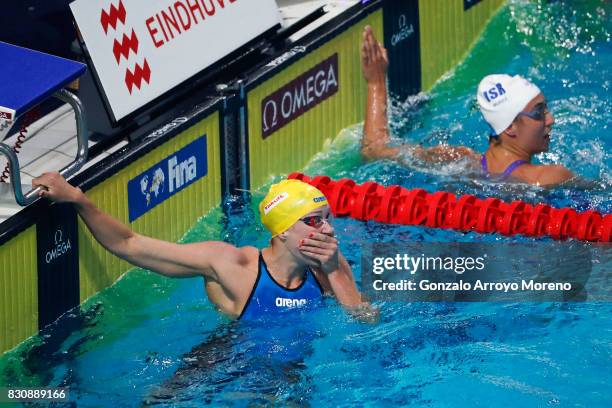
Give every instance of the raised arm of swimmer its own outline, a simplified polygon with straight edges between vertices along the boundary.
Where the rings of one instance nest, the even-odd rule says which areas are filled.
[[[361,52],[362,71],[367,84],[367,96],[364,129],[364,136],[362,140],[362,154],[367,160],[385,159],[397,159],[401,148],[389,146],[390,138],[388,127],[386,71],[389,64],[387,50],[375,39],[371,27],[366,26],[363,32]],[[423,161],[441,163],[458,160],[466,155],[476,154],[469,148],[444,145],[427,148],[411,145],[414,157]]]
[[[477,98],[483,116],[494,132],[490,139],[489,148],[482,155],[465,146],[440,145],[426,148],[417,145],[389,146],[390,138],[387,122],[387,100],[386,71],[389,64],[387,50],[376,40],[370,27],[366,26],[363,32],[361,53],[362,69],[367,85],[367,97],[363,137],[361,148],[363,157],[370,160],[383,159],[404,159],[399,154],[408,146],[413,159],[431,164],[443,164],[466,158],[472,167],[482,169],[483,176],[503,181],[510,179],[543,186],[555,185],[572,179],[574,175],[562,165],[537,165],[531,163],[533,156],[542,152],[547,151],[554,119],[547,107],[546,100],[537,86],[519,76],[499,75],[487,75],[479,84]]]

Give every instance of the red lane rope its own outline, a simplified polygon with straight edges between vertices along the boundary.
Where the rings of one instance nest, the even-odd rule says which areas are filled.
[[[532,205],[521,201],[515,201],[508,203],[496,198],[480,199],[471,195],[456,196],[448,192],[429,193],[422,189],[409,190],[399,186],[386,187],[373,182],[366,182],[360,185],[349,179],[333,180],[326,176],[317,176],[312,178],[300,173],[292,173],[287,178],[300,180],[310,184],[322,191],[327,198],[332,212],[335,216],[347,216],[360,220],[373,220],[385,223],[426,226],[432,228],[440,228],[483,233],[498,233],[508,236],[520,234],[532,237],[549,236],[558,241],[572,238],[583,241],[610,242],[612,234],[612,214],[602,214],[591,210],[580,213],[571,208],[554,208],[545,204]]]

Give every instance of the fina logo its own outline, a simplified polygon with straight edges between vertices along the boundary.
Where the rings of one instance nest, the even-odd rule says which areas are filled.
[[[184,185],[194,180],[197,175],[197,161],[194,155],[179,163],[175,155],[168,160],[168,175],[169,187],[168,191],[171,193],[179,189]],[[166,175],[160,166],[153,171],[152,181],[149,186],[149,174],[145,174],[140,180],[140,185],[141,193],[145,196],[147,207],[151,204],[152,193],[156,199],[160,194],[164,192],[164,188]]]
[[[160,193],[164,191],[164,187],[165,177],[163,170],[161,168],[157,168],[153,174],[151,185],[149,187],[149,175],[145,174],[140,180],[140,188],[142,193],[145,197],[147,205],[149,207],[151,200],[151,193],[153,193],[155,197],[158,197]]]
[[[313,202],[318,203],[326,200],[325,196],[319,196],[321,197],[317,197],[313,198]]]
[[[401,14],[398,22],[399,28],[399,32],[392,35],[391,41],[391,45],[394,47],[399,43],[410,37],[414,32],[414,28],[412,24],[407,27],[407,19],[405,14]]]
[[[129,221],[133,221],[189,186],[206,175],[208,170],[207,159],[207,149],[206,136],[204,135],[158,162],[128,181],[128,199]]]
[[[179,162],[176,156],[173,156],[168,162],[169,184],[169,191],[172,192],[179,189],[184,185],[194,180],[197,175],[197,162],[195,156],[191,156],[186,160]]]

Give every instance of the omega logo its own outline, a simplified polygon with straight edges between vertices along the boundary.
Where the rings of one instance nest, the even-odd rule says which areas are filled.
[[[58,228],[54,235],[54,245],[52,249],[46,252],[45,256],[45,260],[47,264],[48,264],[62,256],[71,250],[71,243],[69,239],[64,240],[63,237],[64,234],[61,228]]]
[[[339,89],[338,66],[338,55],[335,54],[291,81],[262,100],[262,137],[265,138],[277,130],[336,93]]]
[[[391,39],[391,45],[394,47],[399,43],[410,37],[414,33],[414,29],[413,24],[407,25],[407,18],[405,14],[401,14],[399,17],[398,22],[399,31],[394,34]]]

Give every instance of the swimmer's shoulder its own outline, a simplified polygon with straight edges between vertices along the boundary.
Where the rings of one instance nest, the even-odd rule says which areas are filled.
[[[561,165],[538,165],[529,163],[520,166],[513,172],[513,176],[531,184],[542,186],[554,186],[568,181],[576,177],[575,175],[565,167]]]
[[[257,278],[258,271],[259,249],[252,246],[236,247],[230,244],[224,243],[226,245],[219,245],[219,252],[216,256],[215,266],[216,272],[215,276],[206,280],[206,289],[209,299],[214,303],[225,313],[234,318],[238,316],[243,309],[251,293]]]
[[[239,265],[245,267],[253,264],[253,263],[257,264],[259,261],[259,257],[260,249],[256,247],[252,246],[245,246],[236,248],[240,251],[240,257],[238,260]]]
[[[210,264],[216,275],[223,274],[223,271],[247,268],[253,264],[253,262],[257,262],[259,250],[252,246],[237,247],[231,244],[221,241],[206,241],[190,244],[186,244],[194,246],[194,255],[202,257],[203,263]]]

